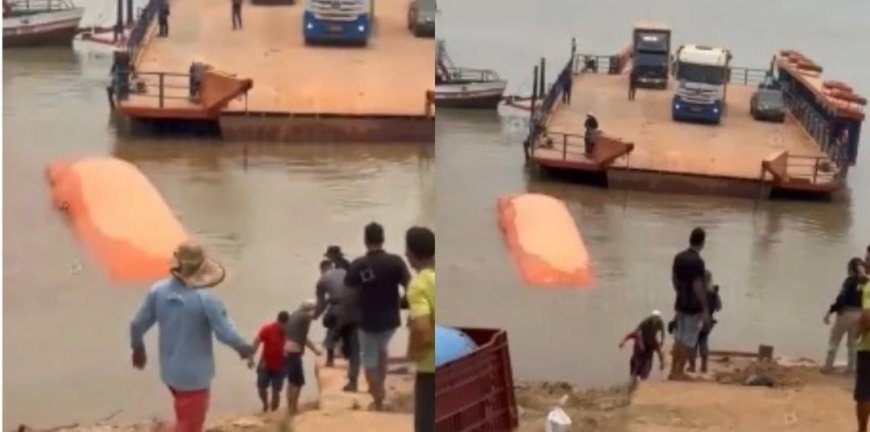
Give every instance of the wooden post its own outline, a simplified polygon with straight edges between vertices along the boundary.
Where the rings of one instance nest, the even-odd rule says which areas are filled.
[[[117,42],[119,37],[123,34],[123,4],[123,0],[117,0],[117,4],[116,23],[113,35],[113,42]]]
[[[131,25],[134,23],[133,0],[127,0],[127,25]]]
[[[567,144],[568,136],[567,134],[563,134],[563,160],[567,161]]]
[[[164,108],[164,73],[160,72],[158,76],[159,78],[159,96],[158,94],[159,100],[159,108]]]
[[[546,95],[545,79],[546,75],[545,72],[546,68],[545,63],[545,59],[541,57],[540,66],[540,76],[539,74],[540,82],[540,88],[539,93],[543,99]]]

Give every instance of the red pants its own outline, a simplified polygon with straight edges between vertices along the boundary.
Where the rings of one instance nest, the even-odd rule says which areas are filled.
[[[202,432],[203,430],[209,403],[209,389],[190,391],[183,391],[170,388],[174,401],[174,407],[176,418],[175,432]]]

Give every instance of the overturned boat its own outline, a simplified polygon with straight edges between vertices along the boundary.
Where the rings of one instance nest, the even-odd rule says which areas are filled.
[[[85,12],[84,8],[76,7],[69,0],[3,0],[3,47],[27,47],[52,45],[63,46],[70,46],[79,24]]]
[[[495,109],[501,101],[507,86],[507,81],[501,79],[495,71],[487,69],[479,69],[456,67],[448,55],[443,41],[437,41],[436,77],[435,102],[436,107],[451,108],[486,109]]]

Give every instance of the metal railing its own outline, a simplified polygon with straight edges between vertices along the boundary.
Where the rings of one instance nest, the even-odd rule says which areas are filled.
[[[449,77],[446,77],[452,81],[487,82],[492,82],[500,80],[500,76],[492,70],[485,69],[463,68],[449,67],[444,69]]]
[[[579,53],[575,55],[573,64],[574,66],[573,73],[618,73],[618,68],[619,64],[618,55],[585,54]]]
[[[731,67],[729,75],[729,84],[755,85],[763,82],[771,78],[769,69],[738,67]]]
[[[160,1],[167,1],[165,0],[149,0],[145,7],[139,11],[141,11],[133,27],[130,32],[130,35],[127,41],[127,50],[130,56],[131,62],[135,62],[139,50],[157,13]]]
[[[842,177],[843,173],[825,156],[817,156],[787,155],[786,167],[788,175],[790,179],[794,178],[807,180],[812,184],[829,183],[839,181]]]
[[[568,160],[569,155],[578,158],[587,156],[585,152],[585,144],[584,135],[558,132],[543,132],[538,146],[532,146],[532,155],[538,148],[548,148],[555,149],[557,144],[561,145],[561,152],[562,160]]]
[[[529,143],[534,143],[547,124],[550,115],[557,101],[562,95],[566,91],[571,88],[573,77],[573,68],[574,62],[572,57],[562,69],[555,82],[553,82],[543,97],[540,104],[536,105],[532,111],[530,117],[531,120],[529,134],[527,138]]]
[[[156,108],[162,108],[166,107],[168,101],[177,100],[182,100],[195,102],[195,98],[191,96],[190,75],[188,74],[167,72],[135,72],[131,74],[130,80],[133,87],[130,90],[130,95],[132,96],[156,99]]]
[[[44,12],[68,10],[74,8],[73,4],[68,0],[10,0],[4,2],[4,17],[8,16],[25,15],[40,12]]]

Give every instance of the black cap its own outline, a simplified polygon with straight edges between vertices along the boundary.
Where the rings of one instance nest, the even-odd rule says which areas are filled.
[[[342,256],[343,254],[340,247],[335,245],[329,245],[327,249],[324,255],[324,256],[328,257],[335,256]]]

